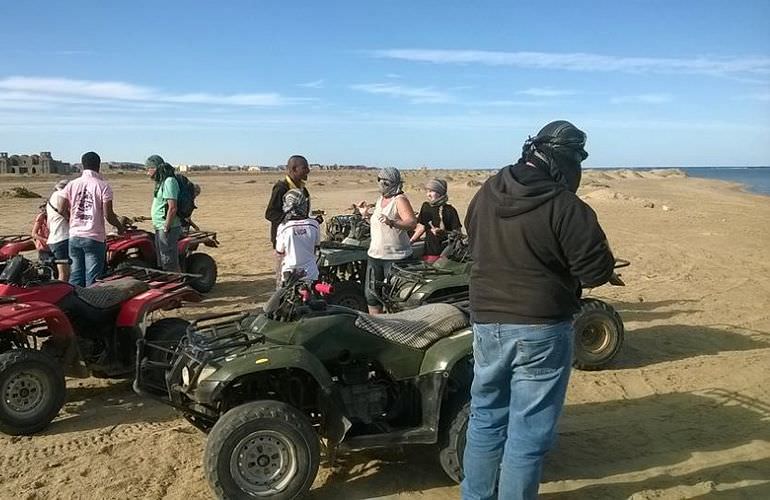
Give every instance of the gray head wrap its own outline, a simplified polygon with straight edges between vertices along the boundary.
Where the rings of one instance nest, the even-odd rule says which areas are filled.
[[[431,180],[426,183],[425,188],[436,193],[440,196],[433,201],[429,201],[431,206],[438,206],[445,205],[448,201],[447,186],[447,182],[442,179],[436,178]]]
[[[301,219],[307,218],[309,213],[309,200],[300,189],[291,189],[283,196],[283,206],[284,220]]]
[[[395,196],[403,192],[402,188],[403,184],[399,169],[392,167],[387,167],[380,170],[378,174],[378,184],[382,195],[387,198]]]
[[[69,181],[70,180],[65,179],[61,179],[63,180],[59,180],[55,185],[54,188],[56,191],[61,190],[65,188]]]
[[[447,182],[442,179],[435,178],[427,182],[425,186],[426,189],[435,192],[441,196],[447,195]]]

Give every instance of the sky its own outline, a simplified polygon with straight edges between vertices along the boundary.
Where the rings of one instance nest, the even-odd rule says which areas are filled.
[[[155,152],[174,164],[283,164],[291,154],[304,154],[312,163],[445,168],[495,168],[517,160],[524,140],[552,120],[567,119],[587,133],[588,167],[645,166],[723,166],[770,165],[770,1],[664,0],[515,2],[511,1],[245,1],[42,1],[0,3],[0,150],[15,153],[52,152],[55,158],[76,162],[84,151],[96,150],[104,160],[140,162]]]

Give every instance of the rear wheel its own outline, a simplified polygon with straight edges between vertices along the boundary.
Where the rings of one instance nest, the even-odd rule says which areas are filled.
[[[195,278],[190,282],[190,286],[199,292],[206,293],[210,291],[214,286],[216,282],[218,272],[216,263],[210,255],[202,253],[193,253],[188,257],[185,269],[187,273],[200,275],[200,277]]]
[[[588,298],[581,300],[581,309],[575,317],[573,322],[575,331],[574,358],[573,367],[583,370],[598,370],[603,368],[612,361],[619,351],[622,345],[624,336],[624,328],[622,320],[612,306],[600,300]]]
[[[291,406],[279,401],[264,400],[244,404],[233,408],[218,420],[209,434],[204,455],[204,470],[209,483],[218,498],[228,499],[262,497],[278,500],[297,499],[309,490],[317,474],[320,458],[319,440],[307,417]]]
[[[0,354],[0,431],[10,435],[26,435],[35,433],[45,428],[57,415],[65,401],[66,389],[64,374],[60,365],[50,356],[39,351],[27,349],[17,349]]]
[[[333,290],[331,295],[327,299],[327,303],[346,307],[360,311],[367,312],[368,308],[362,285],[356,282],[340,282],[333,284]]]
[[[450,414],[445,427],[440,435],[439,448],[439,458],[441,466],[447,475],[454,481],[459,484],[463,478],[463,455],[466,442],[466,436],[468,423],[470,412],[470,402],[466,402],[465,404],[456,406]]]

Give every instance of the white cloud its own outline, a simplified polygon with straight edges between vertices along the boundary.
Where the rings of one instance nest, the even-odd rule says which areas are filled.
[[[703,74],[717,76],[735,76],[743,74],[764,75],[770,74],[770,57],[743,57],[721,58],[704,57],[684,58],[628,57],[584,53],[509,52],[497,51],[460,50],[391,49],[371,51],[375,57],[440,64],[478,64],[490,66],[507,66],[525,68],[565,70],[570,71],[592,71],[611,72]]]
[[[325,80],[323,79],[319,79],[317,80],[298,84],[299,87],[310,88],[323,88],[324,86]]]
[[[180,94],[166,93],[151,87],[116,81],[96,81],[61,78],[41,78],[16,76],[0,79],[0,91],[5,91],[6,96],[11,95],[26,101],[73,103],[82,103],[86,102],[94,104],[109,102],[152,103],[163,103],[237,106],[256,107],[285,105],[308,99],[288,98],[276,93],[213,94],[209,93],[184,93]]]
[[[524,90],[518,91],[517,94],[526,95],[536,97],[556,97],[572,95],[576,94],[576,92],[571,90],[563,90],[548,88],[532,88]]]
[[[395,79],[399,79],[403,77],[399,74],[393,73],[389,73],[385,75],[388,78]]]
[[[530,101],[508,100],[490,100],[488,101],[478,101],[466,103],[470,106],[489,107],[535,107],[548,105],[548,103],[540,101]]]
[[[409,99],[413,103],[444,103],[453,101],[453,97],[448,93],[434,89],[430,87],[410,87],[396,84],[384,83],[373,83],[369,84],[357,84],[350,87],[354,90],[360,91],[372,94],[380,94]]]
[[[610,102],[613,104],[639,103],[650,104],[661,104],[671,102],[673,99],[671,95],[667,94],[640,94],[642,95],[619,96],[611,98]]]

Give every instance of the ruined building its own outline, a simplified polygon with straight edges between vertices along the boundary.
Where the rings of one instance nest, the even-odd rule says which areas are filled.
[[[65,175],[70,173],[72,169],[70,164],[53,159],[50,152],[41,152],[40,154],[26,155],[10,155],[6,152],[0,152],[0,174],[61,174]]]

